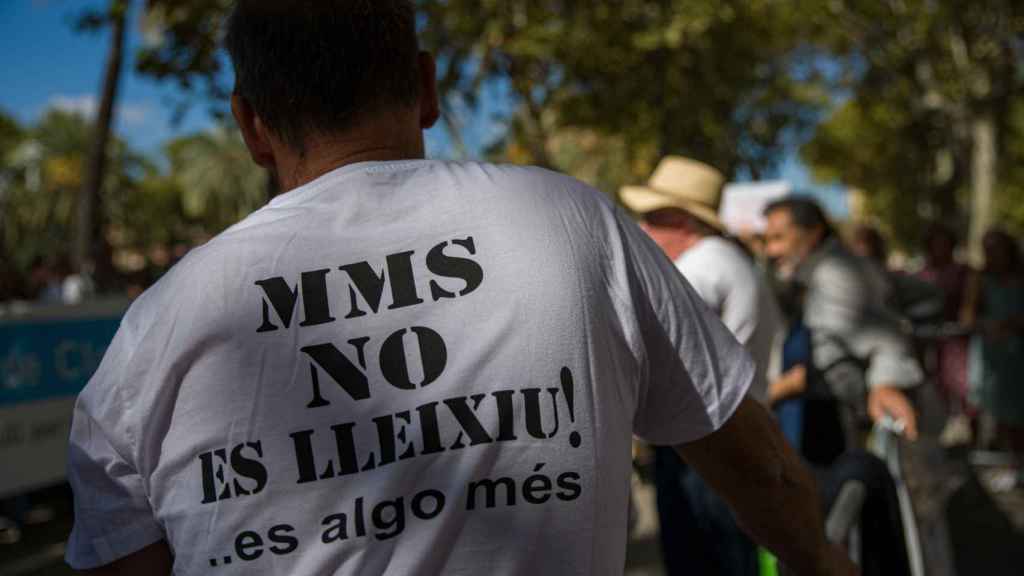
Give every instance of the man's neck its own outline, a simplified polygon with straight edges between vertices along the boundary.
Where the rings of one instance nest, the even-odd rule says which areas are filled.
[[[680,235],[676,243],[671,251],[668,255],[672,261],[676,260],[703,241],[707,237],[697,234],[687,233]]]
[[[330,172],[348,165],[370,161],[392,161],[422,159],[423,155],[405,146],[382,145],[376,146],[344,147],[330,147],[323,145],[315,145],[306,147],[304,154],[283,159],[277,163],[277,174],[279,185],[282,191],[292,190],[313,181]]]
[[[275,148],[275,165],[279,186],[282,191],[288,191],[313,181],[328,173],[344,166],[366,161],[393,161],[421,159],[425,156],[422,130],[417,121],[417,111],[411,110],[394,110],[366,117],[343,133],[330,135],[314,134],[306,138],[302,151],[297,151],[279,142]]]

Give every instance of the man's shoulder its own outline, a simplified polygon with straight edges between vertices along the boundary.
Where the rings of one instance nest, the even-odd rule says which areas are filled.
[[[371,197],[378,198],[381,190],[389,187],[398,189],[402,196],[428,200],[428,196],[442,192],[457,192],[458,201],[480,201],[495,202],[498,208],[503,200],[513,204],[542,199],[547,209],[565,202],[608,206],[611,202],[609,197],[591,186],[564,173],[537,166],[497,163],[478,161],[435,160],[411,160],[380,163],[368,163],[337,171],[307,185],[306,190],[291,191],[274,200],[225,232],[229,235],[244,231],[254,226],[285,220],[291,215],[298,215],[305,208],[326,202],[339,205],[352,202],[353,193],[365,187]],[[319,192],[340,185],[345,178],[344,194],[323,194]]]
[[[587,184],[569,175],[550,169],[537,166],[471,161],[437,161],[437,165],[452,171],[470,175],[481,175],[489,182],[500,187],[515,187],[518,191],[543,193],[547,192],[564,193],[575,195],[602,197],[606,196]]]
[[[678,262],[679,267],[699,273],[712,276],[728,277],[743,276],[744,281],[753,276],[755,272],[754,263],[743,251],[730,240],[719,236],[710,236],[702,240],[696,245],[681,256]]]
[[[819,249],[817,253],[813,254],[807,266],[806,273],[811,281],[828,281],[833,279],[852,280],[864,280],[867,275],[867,270],[862,260],[844,247],[838,240],[831,240]]]
[[[722,236],[715,235],[705,238],[698,244],[698,248],[704,251],[706,255],[716,258],[721,258],[730,264],[741,265],[744,269],[753,267],[753,262],[741,248],[732,240]]]
[[[437,165],[442,174],[440,184],[451,184],[463,191],[467,200],[480,201],[490,210],[551,223],[558,226],[568,226],[575,232],[595,234],[602,238],[621,225],[622,221],[628,218],[609,195],[569,175],[542,167],[478,162],[445,162]]]

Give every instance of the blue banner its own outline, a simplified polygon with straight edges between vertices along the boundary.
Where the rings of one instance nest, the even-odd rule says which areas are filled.
[[[121,314],[102,317],[15,321],[0,323],[0,407],[77,395],[95,372],[121,321]]]

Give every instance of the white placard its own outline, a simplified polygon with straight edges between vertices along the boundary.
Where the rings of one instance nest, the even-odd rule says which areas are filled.
[[[771,202],[789,195],[792,189],[788,181],[774,181],[731,183],[724,188],[720,211],[720,215],[729,232],[736,235],[759,234],[764,231],[765,225],[763,210]]]

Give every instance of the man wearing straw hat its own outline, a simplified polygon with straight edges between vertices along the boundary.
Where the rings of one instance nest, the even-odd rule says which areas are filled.
[[[754,357],[757,372],[748,394],[765,404],[767,393],[767,371],[773,346],[781,325],[781,314],[769,288],[758,272],[751,258],[737,242],[724,236],[725,227],[717,214],[725,179],[719,171],[704,163],[677,156],[668,156],[661,161],[646,185],[623,187],[620,197],[625,206],[641,216],[641,226],[663,250],[704,301]],[[749,575],[757,572],[756,547],[738,527],[727,506],[670,448],[655,448],[658,502],[663,548],[668,573]],[[704,551],[714,548],[721,554],[707,555]]]

